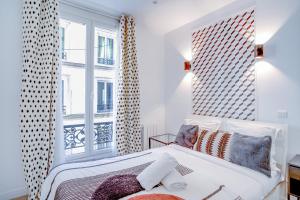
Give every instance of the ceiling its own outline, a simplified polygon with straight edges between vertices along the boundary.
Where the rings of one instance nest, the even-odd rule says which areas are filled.
[[[224,6],[235,1],[236,0],[72,0],[74,1],[87,4],[94,5],[108,12],[115,14],[119,14],[124,13],[133,15],[150,29],[155,32],[159,34],[164,34],[178,28],[183,25],[199,18]],[[156,4],[152,2],[157,2]]]

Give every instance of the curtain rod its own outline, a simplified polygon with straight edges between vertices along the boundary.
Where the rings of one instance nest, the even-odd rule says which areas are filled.
[[[111,14],[105,11],[92,8],[91,6],[85,5],[77,2],[73,2],[68,0],[59,0],[59,3],[62,4],[73,7],[79,9],[95,14],[110,18],[115,20],[120,21],[120,16],[114,15]]]

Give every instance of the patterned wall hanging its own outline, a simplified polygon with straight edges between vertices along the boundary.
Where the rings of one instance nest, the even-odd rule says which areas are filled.
[[[248,120],[255,120],[256,113],[255,104],[255,70],[254,66],[255,58],[254,54],[255,44],[255,31],[254,10],[251,10],[197,31],[193,32],[192,39],[193,56],[192,69],[194,74],[193,85],[193,113],[199,115]]]

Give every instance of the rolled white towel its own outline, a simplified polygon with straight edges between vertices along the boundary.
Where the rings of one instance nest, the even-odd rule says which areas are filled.
[[[175,169],[173,169],[173,171],[166,176],[161,182],[167,189],[167,190],[172,191],[178,191],[183,190],[187,187],[187,183],[185,181],[183,176]]]
[[[150,190],[155,186],[159,184],[163,178],[167,176],[178,164],[178,163],[175,158],[166,153],[164,153],[161,157],[141,172],[137,177],[137,179],[143,188],[149,191]]]

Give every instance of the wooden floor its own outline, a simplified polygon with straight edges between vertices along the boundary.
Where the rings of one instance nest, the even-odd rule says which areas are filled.
[[[21,196],[23,197],[19,197],[11,200],[27,200],[27,196]]]

